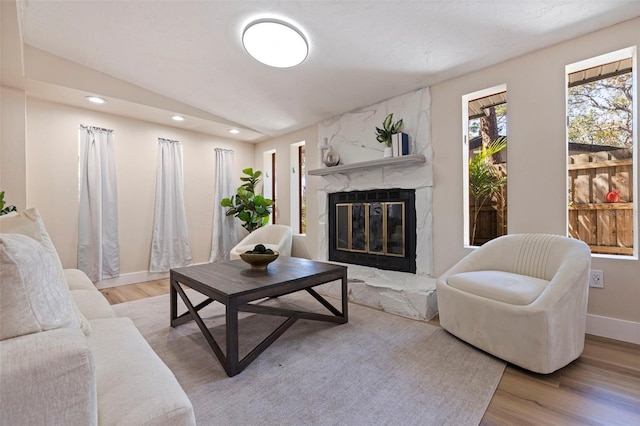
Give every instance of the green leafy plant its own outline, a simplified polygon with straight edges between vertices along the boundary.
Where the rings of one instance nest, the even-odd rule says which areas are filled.
[[[507,145],[507,137],[502,136],[497,138],[486,146],[482,146],[481,151],[474,157],[469,160],[469,192],[473,200],[473,227],[471,235],[471,244],[475,246],[475,239],[478,216],[481,209],[494,195],[498,195],[502,187],[506,181],[506,176],[501,176],[495,169],[491,160],[492,156],[503,150]]]
[[[4,198],[5,193],[4,191],[0,191],[0,216],[5,215],[11,212],[16,212],[17,210],[16,206],[10,205],[5,207],[5,203]]]
[[[403,120],[401,119],[393,124],[393,113],[390,113],[385,119],[383,123],[382,128],[376,127],[377,134],[376,138],[378,142],[386,144],[387,147],[391,147],[392,143],[392,135],[400,132],[402,128],[403,124]]]
[[[244,176],[240,178],[243,183],[236,191],[236,195],[229,198],[224,198],[221,202],[221,206],[228,208],[226,211],[226,216],[234,216],[244,222],[242,226],[250,232],[267,224],[274,201],[254,192],[263,172],[255,171],[251,168],[242,169]]]

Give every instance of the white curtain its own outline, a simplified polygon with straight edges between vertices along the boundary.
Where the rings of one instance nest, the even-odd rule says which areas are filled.
[[[165,272],[172,268],[187,266],[192,263],[192,259],[189,242],[184,201],[182,146],[181,142],[158,138],[158,152],[155,212],[150,267],[150,272]]]
[[[78,221],[78,254],[77,258],[78,268],[86,273],[93,282],[100,280],[119,276],[119,254],[117,210],[117,191],[114,152],[113,131],[100,128],[81,126],[80,131],[80,189]]]
[[[238,232],[236,228],[236,221],[234,217],[225,215],[226,208],[220,205],[221,200],[235,194],[233,178],[234,162],[234,151],[219,148],[215,148],[215,188],[213,213],[212,245],[211,249],[210,262],[221,260],[229,259],[229,254],[231,250],[239,241]]]

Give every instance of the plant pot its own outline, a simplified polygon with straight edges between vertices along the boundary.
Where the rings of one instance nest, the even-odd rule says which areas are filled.
[[[392,148],[390,147],[386,147],[384,150],[383,158],[392,157],[393,155]]]

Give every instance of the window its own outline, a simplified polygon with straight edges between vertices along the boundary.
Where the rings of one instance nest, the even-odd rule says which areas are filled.
[[[506,84],[463,96],[463,135],[464,145],[463,152],[464,166],[465,246],[479,246],[492,239],[507,233],[507,99]]]
[[[306,176],[305,153],[305,141],[291,144],[290,155],[290,159],[292,167],[292,172],[290,185],[291,191],[290,195],[291,203],[291,225],[295,233],[306,234]]]
[[[637,161],[635,153],[638,141],[634,131],[636,117],[633,97],[636,82],[635,49],[629,48],[566,66],[567,96],[567,135],[568,235],[586,242],[594,254],[621,256],[637,256],[637,195]]]
[[[299,230],[300,234],[306,234],[306,175],[305,152],[305,145],[300,145],[298,148],[298,155],[299,183],[299,189],[298,193],[299,199]]]
[[[276,197],[276,150],[270,150],[263,153],[263,168],[264,172],[263,177],[263,195],[264,197],[273,201],[272,212],[269,218],[269,224],[276,224],[276,214],[277,210]]]

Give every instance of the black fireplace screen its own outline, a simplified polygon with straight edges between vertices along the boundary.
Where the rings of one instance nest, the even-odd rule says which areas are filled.
[[[400,202],[383,203],[344,203],[336,204],[336,232],[337,250],[403,257],[405,253],[405,224],[404,203]]]
[[[358,191],[329,194],[329,226],[330,230],[329,247],[329,260],[375,267],[382,269],[394,270],[415,273],[415,247],[416,243],[415,224],[415,190],[397,189],[384,190]]]

